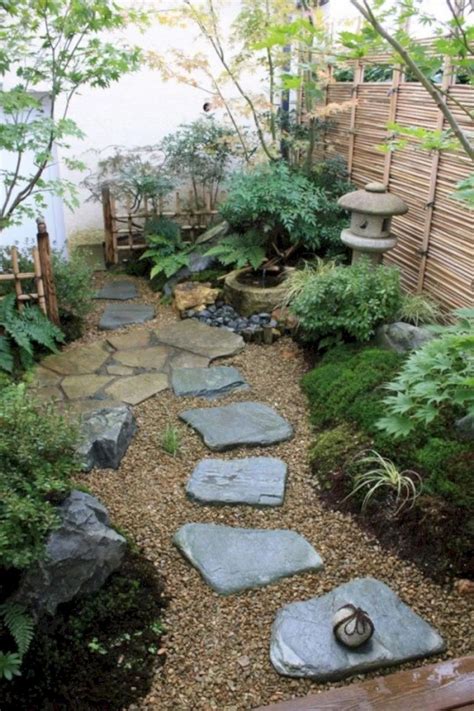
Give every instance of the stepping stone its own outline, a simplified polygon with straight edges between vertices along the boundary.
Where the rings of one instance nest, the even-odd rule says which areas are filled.
[[[127,280],[117,280],[119,281],[114,281],[107,284],[95,294],[95,299],[122,300],[129,300],[138,297],[139,293],[134,283]]]
[[[248,458],[231,460],[205,459],[200,462],[194,470],[187,484],[186,493],[191,500],[206,504],[246,504],[256,506],[277,506],[283,504],[287,474],[287,466],[281,459],[267,457]]]
[[[103,376],[92,374],[85,374],[87,375],[68,376],[63,379],[61,386],[67,398],[71,400],[89,398],[93,397],[108,384],[112,380],[111,376]]]
[[[87,472],[94,468],[117,468],[126,452],[136,430],[136,422],[132,410],[128,407],[123,405],[115,408],[102,408],[88,413],[83,416],[81,424],[81,435],[82,441],[77,451],[80,460],[83,464],[83,471]]]
[[[57,402],[61,402],[64,398],[64,394],[58,386],[49,386],[45,387],[42,387],[37,390],[33,390],[32,393],[36,400],[42,403]]]
[[[368,577],[353,580],[336,588],[327,594],[307,601],[291,603],[278,611],[272,630],[270,656],[273,665],[280,674],[295,677],[307,677],[320,682],[331,681],[442,652],[447,648],[439,633],[406,605],[400,599],[387,585],[375,579]],[[337,641],[333,633],[332,622],[333,615],[339,608],[350,603],[365,610],[376,628],[371,639],[358,648],[348,648]]]
[[[112,347],[117,350],[128,350],[147,347],[150,342],[151,331],[143,328],[135,329],[127,333],[108,337],[107,340]]]
[[[307,571],[321,569],[323,564],[320,557],[309,543],[300,535],[292,531],[236,528],[212,524],[189,523],[182,526],[174,536],[174,543],[193,566],[197,568],[201,575],[211,588],[221,595],[228,595],[252,588],[262,587],[277,580]]]
[[[117,364],[113,364],[108,366],[107,367],[107,371],[110,375],[117,376],[129,376],[134,374],[134,368]]]
[[[293,435],[293,427],[273,409],[266,405],[256,402],[242,402],[214,408],[197,408],[184,411],[179,416],[182,420],[189,424],[201,434],[206,445],[213,451],[222,451],[241,446],[267,446],[290,439]]]
[[[99,329],[104,330],[113,330],[127,325],[145,322],[154,318],[155,314],[155,309],[151,306],[144,304],[109,304],[105,309],[99,323]]]
[[[244,342],[242,337],[232,332],[211,327],[200,323],[193,319],[187,319],[155,331],[155,335],[159,342],[200,355],[205,356],[212,360],[219,357],[230,356],[240,352],[244,347]]]
[[[114,354],[114,360],[123,365],[133,367],[148,368],[158,370],[163,369],[169,354],[169,350],[163,346],[152,347],[126,351],[119,351]]]
[[[39,365],[34,371],[31,386],[34,388],[41,388],[50,387],[60,384],[61,376],[49,369]]]
[[[55,372],[61,375],[76,375],[92,373],[102,367],[102,366],[110,356],[110,351],[107,350],[105,342],[97,342],[90,345],[84,346],[48,356],[42,362],[42,366]]]
[[[248,385],[242,376],[236,368],[221,366],[223,367],[203,368],[184,368],[172,370],[171,382],[175,395],[179,396],[194,397],[204,397],[209,399],[213,399],[224,396],[229,393],[238,390],[250,389]]]
[[[210,362],[210,359],[206,357],[183,351],[183,352],[176,354],[172,359],[170,365],[171,369],[173,370],[177,368],[207,368]]]
[[[106,393],[112,398],[132,405],[136,405],[148,399],[154,395],[168,387],[168,379],[166,375],[161,373],[144,373],[139,375],[122,378],[106,388]]]

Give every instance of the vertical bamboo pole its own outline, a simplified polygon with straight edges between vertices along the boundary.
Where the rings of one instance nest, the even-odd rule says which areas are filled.
[[[392,80],[392,85],[390,91],[390,98],[388,118],[388,123],[392,123],[396,121],[398,100],[402,73],[400,65],[393,69]],[[389,184],[392,159],[392,151],[388,151],[385,156],[384,171],[383,182],[387,187]]]
[[[47,313],[50,320],[58,326],[60,323],[57,298],[51,260],[51,252],[48,232],[45,224],[41,219],[37,219],[37,241],[38,251],[44,288],[44,292],[47,308]]]
[[[426,205],[426,214],[421,244],[419,251],[421,258],[416,288],[416,292],[420,293],[423,289],[429,249],[429,245],[433,216],[440,157],[440,151],[434,151],[432,159],[430,177]],[[449,91],[449,87],[454,83],[454,73],[449,58],[446,57],[444,63],[442,85],[443,91]],[[439,109],[435,127],[436,130],[442,130],[444,125],[444,116]]]
[[[20,269],[19,268],[18,251],[16,247],[12,247],[11,252],[12,271],[14,278],[14,283],[15,291],[17,299],[17,306],[19,311],[23,310],[23,305],[21,297],[23,293],[22,290],[21,281],[19,278]]]
[[[355,141],[355,131],[357,111],[357,104],[359,84],[362,82],[364,68],[361,62],[357,61],[354,71],[354,80],[352,90],[352,97],[354,103],[351,109],[350,126],[350,131],[348,151],[348,176],[350,180],[352,176]]]
[[[36,290],[37,294],[39,308],[46,315],[48,314],[43,281],[40,261],[38,248],[34,246],[33,251],[32,250],[35,275]]]

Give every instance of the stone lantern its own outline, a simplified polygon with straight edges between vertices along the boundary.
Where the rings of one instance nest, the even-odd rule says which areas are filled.
[[[351,219],[350,228],[342,230],[341,237],[342,242],[353,250],[352,262],[356,261],[363,255],[370,257],[376,263],[381,261],[383,253],[392,248],[396,245],[396,237],[390,234],[392,216],[404,214],[408,211],[407,205],[398,197],[388,192],[386,187],[383,183],[373,182],[367,184],[364,189],[358,190],[342,196],[338,201],[339,205],[351,212]]]

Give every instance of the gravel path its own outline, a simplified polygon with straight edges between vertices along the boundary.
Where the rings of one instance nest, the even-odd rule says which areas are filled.
[[[303,353],[287,338],[269,347],[248,344],[244,352],[224,362],[239,369],[251,386],[251,390],[226,397],[220,404],[254,399],[273,406],[296,427],[294,440],[267,449],[237,450],[219,455],[224,458],[269,455],[282,458],[289,465],[289,481],[285,503],[281,508],[258,510],[246,507],[204,507],[186,501],[184,489],[188,477],[201,457],[213,456],[193,431],[177,419],[177,413],[189,407],[212,407],[214,403],[175,397],[169,389],[135,408],[139,430],[118,471],[94,471],[80,480],[108,506],[116,524],[128,532],[163,576],[170,603],[164,620],[168,633],[163,644],[167,663],[157,673],[150,695],[136,708],[164,711],[247,711],[263,704],[303,695],[332,686],[282,678],[273,670],[268,657],[271,624],[278,609],[284,604],[322,594],[355,577],[371,575],[389,584],[414,610],[436,626],[448,642],[448,652],[442,658],[457,657],[470,652],[470,600],[431,582],[415,567],[386,552],[351,520],[350,516],[325,510],[318,501],[307,462],[307,451],[311,436],[305,399],[298,386],[305,367]],[[289,528],[305,536],[325,560],[325,569],[320,573],[300,575],[261,589],[226,598],[214,594],[171,544],[172,534],[186,522],[212,522],[259,528]],[[163,452],[159,442],[167,422],[177,426],[182,438],[181,456],[174,458]],[[152,328],[176,318],[169,307],[160,307],[157,319],[146,325]],[[83,341],[106,336],[94,330],[103,302],[90,317],[90,331]],[[156,301],[154,294],[146,300]]]

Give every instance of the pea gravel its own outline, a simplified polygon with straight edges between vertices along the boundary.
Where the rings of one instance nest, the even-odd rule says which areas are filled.
[[[387,583],[411,607],[437,628],[448,644],[447,652],[438,658],[430,658],[426,663],[470,653],[472,629],[472,598],[461,596],[449,586],[441,587],[424,576],[419,569],[384,550],[348,516],[322,508],[306,461],[311,435],[305,398],[298,385],[306,367],[301,350],[286,337],[271,346],[248,344],[243,352],[220,363],[237,367],[251,387],[250,391],[233,393],[223,400],[226,404],[254,399],[272,406],[296,428],[293,440],[265,449],[252,449],[252,455],[281,457],[289,466],[287,493],[283,507],[262,510],[241,506],[207,507],[188,501],[184,492],[187,480],[200,458],[213,456],[194,432],[178,419],[178,413],[187,408],[213,406],[202,399],[176,398],[170,389],[134,408],[139,429],[118,470],[96,470],[77,478],[107,505],[116,524],[129,534],[162,575],[170,602],[164,620],[167,632],[158,654],[166,655],[166,664],[158,670],[148,697],[129,709],[157,709],[161,711],[248,711],[262,705],[312,693],[359,679],[373,677],[374,673],[329,685],[280,677],[269,663],[270,630],[277,610],[285,604],[323,594],[355,577],[373,576]],[[264,588],[225,598],[214,593],[171,543],[177,528],[190,521],[262,528],[288,528],[302,534],[324,558],[325,571],[295,576]],[[161,449],[161,439],[167,423],[176,427],[181,437],[181,454],[174,458]],[[106,337],[96,329],[105,301],[92,312],[83,342]],[[160,306],[155,319],[146,325],[153,329],[176,318],[170,307]],[[136,279],[143,301],[157,304],[158,296],[148,291],[144,281]],[[240,449],[218,455],[228,459],[248,456],[248,450]],[[108,279],[101,274],[96,285],[101,286]],[[415,667],[424,662],[415,662],[398,668]]]

